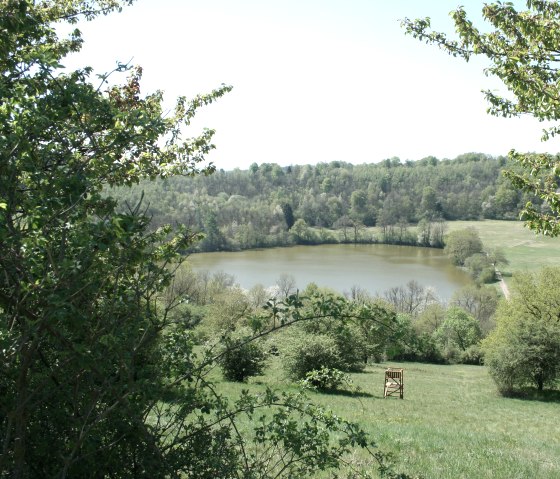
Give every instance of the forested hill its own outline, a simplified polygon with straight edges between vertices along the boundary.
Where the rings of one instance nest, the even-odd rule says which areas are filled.
[[[388,159],[380,163],[356,165],[342,162],[321,163],[314,165],[280,167],[276,164],[253,164],[248,170],[218,171],[210,176],[171,178],[163,181],[146,182],[132,188],[111,192],[119,199],[134,203],[142,193],[154,226],[169,223],[186,225],[207,235],[198,247],[205,251],[338,241],[378,241],[410,243],[412,238],[403,233],[407,226],[423,221],[493,219],[517,219],[520,207],[530,200],[537,204],[537,200],[516,191],[500,172],[507,166],[507,158],[469,152],[452,160],[439,160],[434,157],[402,163],[398,158]],[[382,226],[386,238],[370,238],[365,234],[367,226]],[[336,236],[329,232],[332,227],[345,232]],[[318,232],[310,227],[325,228]]]

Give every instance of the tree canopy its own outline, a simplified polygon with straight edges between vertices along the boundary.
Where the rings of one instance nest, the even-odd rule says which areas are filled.
[[[429,18],[413,20],[406,19],[402,22],[406,32],[418,39],[438,46],[451,55],[467,60],[476,55],[485,56],[491,63],[485,70],[485,74],[497,76],[508,90],[506,95],[489,90],[484,92],[489,105],[488,112],[494,116],[513,117],[528,115],[551,124],[543,130],[542,140],[546,140],[555,136],[560,132],[560,98],[559,94],[560,72],[557,65],[560,58],[558,43],[560,36],[560,5],[557,1],[527,0],[527,10],[519,12],[511,2],[500,2],[483,5],[482,14],[492,30],[478,29],[468,17],[464,8],[460,7],[451,13],[458,39],[449,38],[446,34],[432,30]],[[540,197],[547,206],[542,210],[528,201],[521,214],[529,227],[537,232],[553,236],[560,234],[560,204],[559,183],[560,161],[557,155],[543,154],[525,154],[511,150],[510,156],[520,167],[508,170],[506,174],[516,187]]]
[[[560,374],[560,293],[558,287],[560,279],[560,268],[547,267],[536,273],[522,273],[514,276],[511,299],[500,303],[496,315],[496,327],[483,342],[486,363],[500,391],[506,395],[526,386],[534,386],[541,390],[548,385],[553,385]]]
[[[468,258],[483,251],[483,245],[477,230],[473,228],[464,228],[466,229],[456,230],[449,233],[446,239],[445,252],[455,264],[460,266],[464,265]]]

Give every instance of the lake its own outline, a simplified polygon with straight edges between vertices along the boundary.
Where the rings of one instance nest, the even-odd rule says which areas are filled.
[[[307,284],[314,282],[319,286],[331,288],[341,293],[350,292],[353,286],[358,286],[372,294],[382,293],[392,287],[404,285],[410,280],[414,280],[426,287],[432,287],[440,299],[448,301],[455,290],[470,283],[469,275],[453,265],[441,249],[376,244],[370,245],[337,245],[301,246],[232,252],[199,253],[189,256],[188,261],[195,271],[223,272],[233,275],[240,286],[249,289],[257,284],[267,287],[275,285],[281,275],[289,275],[294,278],[299,289],[304,289]]]

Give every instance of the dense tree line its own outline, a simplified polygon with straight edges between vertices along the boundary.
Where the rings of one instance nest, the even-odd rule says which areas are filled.
[[[443,246],[444,220],[518,219],[521,208],[530,200],[537,204],[536,199],[515,189],[501,173],[507,162],[505,157],[495,158],[484,154],[468,153],[449,161],[430,157],[414,162],[391,158],[376,164],[353,165],[349,163],[337,162],[282,167],[276,164],[253,164],[248,170],[218,171],[214,175],[188,178],[170,178],[154,183],[145,182],[131,189],[122,189],[116,192],[121,201],[135,202],[143,195],[154,226],[168,223],[186,225],[194,230],[204,232],[205,238],[198,248],[205,250],[244,249],[253,247],[334,242],[376,242]],[[381,233],[373,238],[366,227],[379,226]],[[413,224],[419,226],[419,232],[412,234],[407,227]]]

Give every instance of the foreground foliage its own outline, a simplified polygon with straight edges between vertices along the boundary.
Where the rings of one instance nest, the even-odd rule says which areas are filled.
[[[526,0],[528,10],[519,12],[511,1],[485,4],[481,13],[494,30],[487,33],[477,27],[469,20],[463,6],[451,13],[459,39],[454,40],[439,32],[432,31],[429,18],[412,21],[407,19],[403,23],[407,33],[421,40],[437,45],[451,55],[461,57],[468,61],[472,56],[481,55],[490,60],[490,66],[485,70],[487,74],[497,76],[507,88],[507,95],[488,90],[485,95],[489,105],[488,112],[494,116],[515,117],[529,114],[540,121],[548,121],[552,124],[544,129],[542,139],[546,140],[560,133],[560,127],[557,123],[560,118],[560,102],[559,91],[560,71],[557,66],[560,56],[557,45],[560,32],[560,5],[558,1],[536,0]],[[520,167],[506,172],[507,176],[517,188],[539,197],[543,202],[543,209],[531,201],[526,203],[522,213],[529,227],[537,232],[553,236],[560,234],[560,212],[559,173],[560,161],[558,155],[542,154],[523,154],[512,150],[509,156]]]
[[[159,176],[211,174],[214,168],[201,162],[212,147],[210,129],[193,138],[183,138],[182,128],[188,125],[199,107],[211,103],[231,89],[227,85],[193,99],[180,98],[171,114],[164,114],[161,93],[144,96],[140,91],[141,69],[118,66],[119,71],[130,70],[127,82],[107,88],[104,75],[97,86],[91,83],[91,69],[65,72],[60,64],[66,54],[80,50],[80,32],[74,31],[68,39],[59,40],[52,25],[58,21],[74,22],[121,8],[117,0],[56,0],[41,2],[26,0],[0,1],[0,366],[0,471],[5,477],[154,478],[252,478],[307,477],[317,470],[337,470],[356,447],[364,449],[382,475],[392,476],[382,456],[361,428],[309,403],[303,395],[265,391],[228,400],[217,392],[207,377],[224,353],[211,349],[199,357],[194,352],[190,329],[199,320],[196,314],[181,315],[186,298],[172,278],[181,253],[199,237],[185,229],[174,231],[166,226],[149,232],[149,220],[141,201],[117,212],[116,201],[104,194],[106,186],[126,186]],[[370,465],[350,468],[353,476],[370,477]],[[248,417],[250,426],[240,430],[237,420]],[[265,328],[247,340],[270,333]],[[236,349],[241,344],[230,344],[225,351]]]

